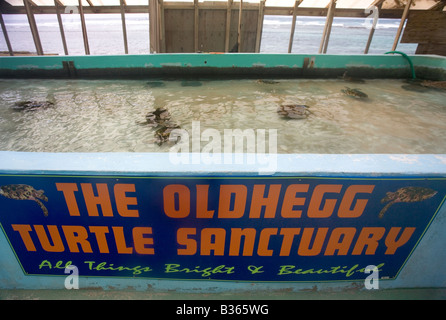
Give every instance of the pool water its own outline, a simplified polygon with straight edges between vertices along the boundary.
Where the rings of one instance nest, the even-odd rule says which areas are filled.
[[[146,114],[160,107],[167,108],[171,115],[171,120],[191,133],[193,123],[199,123],[200,130],[213,129],[218,130],[222,136],[225,129],[277,129],[277,153],[418,153],[446,153],[446,91],[423,88],[408,91],[405,80],[367,80],[363,83],[350,83],[343,80],[320,80],[288,79],[262,82],[255,80],[139,80],[11,80],[0,80],[0,150],[42,152],[169,152],[172,143],[156,144],[155,135],[156,129],[146,124]],[[308,105],[310,113],[306,119],[290,119],[277,114],[277,108],[282,104]],[[21,101],[49,101],[54,104],[32,110],[17,110],[16,105]],[[340,91],[346,87],[356,88],[368,95],[367,99],[359,99],[347,95]]]

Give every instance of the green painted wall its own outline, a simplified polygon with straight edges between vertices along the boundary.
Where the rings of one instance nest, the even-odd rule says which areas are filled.
[[[153,54],[149,55],[83,56],[42,56],[0,57],[0,77],[12,77],[16,76],[25,77],[49,77],[53,76],[60,77],[73,76],[74,70],[78,77],[98,76],[117,77],[125,76],[196,75],[208,74],[257,75],[289,76],[304,77],[337,77],[347,70],[353,75],[356,73],[361,76],[371,78],[403,78],[410,74],[408,61],[400,55],[331,55],[276,54]],[[438,56],[410,56],[421,78],[428,78],[436,80],[446,80],[446,58]],[[62,64],[71,60],[75,69],[69,74],[67,67]]]

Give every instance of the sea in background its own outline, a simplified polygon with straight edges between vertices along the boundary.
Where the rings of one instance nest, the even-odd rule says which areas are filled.
[[[90,51],[91,55],[124,54],[124,50],[121,18],[120,14],[89,14],[85,15]],[[343,18],[335,17],[333,23],[327,53],[332,54],[363,54],[370,30],[371,21],[365,18]],[[288,16],[265,16],[260,52],[265,53],[287,53],[289,40],[292,17]],[[318,52],[326,17],[297,17],[292,53],[314,54]],[[149,54],[149,18],[147,13],[139,14],[126,14],[126,20],[129,54]],[[3,15],[13,51],[36,51],[26,15],[22,14]],[[63,48],[56,15],[44,14],[37,14],[35,17],[44,53],[50,53],[64,55]],[[370,54],[382,54],[391,50],[400,21],[399,19],[379,19],[369,51]],[[62,15],[69,55],[85,55],[79,14]],[[397,49],[408,54],[414,54],[418,44],[405,44],[399,43]],[[0,51],[8,51],[3,33],[0,37]]]

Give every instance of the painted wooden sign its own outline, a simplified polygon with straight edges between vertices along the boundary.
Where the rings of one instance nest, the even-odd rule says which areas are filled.
[[[283,177],[149,177],[114,176],[4,175],[0,177],[0,223],[24,273],[28,275],[64,275],[64,267],[76,265],[80,276],[132,277],[171,279],[246,281],[351,281],[365,278],[364,268],[369,265],[378,266],[380,278],[393,279],[397,276],[435,217],[446,196],[446,178],[389,178]]]

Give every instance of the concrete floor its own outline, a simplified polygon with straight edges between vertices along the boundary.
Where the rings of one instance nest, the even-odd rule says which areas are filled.
[[[423,299],[434,300],[446,300],[446,288],[418,288],[414,289],[397,289],[375,290],[349,290],[338,292],[309,291],[299,292],[237,292],[211,293],[207,294],[203,293],[153,292],[146,291],[104,290],[100,289],[60,290],[10,290],[0,289],[0,300],[205,300],[209,299],[222,300],[260,300],[264,299],[273,300],[296,300],[303,299],[328,300],[332,299],[349,300],[373,300],[377,299],[392,300],[418,300]]]

